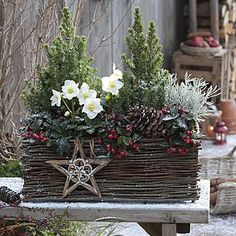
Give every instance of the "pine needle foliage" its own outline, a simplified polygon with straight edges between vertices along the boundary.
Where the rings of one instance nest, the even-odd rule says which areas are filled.
[[[35,113],[39,112],[52,110],[50,103],[50,98],[52,95],[52,89],[60,91],[61,87],[64,83],[65,80],[73,80],[81,85],[84,82],[89,83],[91,87],[96,86],[96,81],[95,71],[92,67],[93,59],[87,55],[87,39],[82,36],[76,36],[72,22],[71,16],[68,8],[64,8],[63,15],[63,20],[60,26],[59,36],[53,40],[50,46],[48,45],[45,46],[48,60],[47,66],[43,68],[38,65],[37,72],[37,81],[36,86],[29,85],[27,90],[24,94],[26,104],[31,111]]]
[[[129,31],[126,40],[129,51],[129,55],[123,55],[123,60],[126,70],[124,77],[125,84],[129,85],[124,88],[120,97],[124,99],[122,107],[123,108],[131,107],[137,105],[143,105],[156,108],[161,108],[163,104],[164,86],[169,76],[168,71],[160,69],[162,65],[163,59],[163,55],[161,51],[161,46],[159,40],[157,36],[154,22],[150,22],[149,25],[147,34],[145,34],[140,9],[136,8],[134,12],[134,22]]]

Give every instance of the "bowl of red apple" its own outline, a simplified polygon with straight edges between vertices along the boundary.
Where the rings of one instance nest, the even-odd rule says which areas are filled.
[[[218,40],[217,40],[213,37],[210,35],[208,36],[197,36],[189,37],[187,41],[180,44],[180,47],[181,51],[187,54],[194,55],[207,55],[211,56],[214,55],[219,52],[222,48]]]

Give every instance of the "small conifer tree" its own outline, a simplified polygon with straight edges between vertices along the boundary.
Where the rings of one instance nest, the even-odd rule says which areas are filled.
[[[158,109],[162,107],[163,103],[164,86],[167,79],[169,75],[168,71],[161,69],[162,64],[163,60],[163,55],[161,51],[161,46],[158,38],[157,38],[155,26],[154,22],[150,22],[149,25],[147,35],[145,35],[142,20],[141,14],[139,8],[136,8],[134,12],[134,22],[129,31],[126,40],[128,47],[129,51],[129,55],[123,55],[123,61],[127,71],[124,76],[126,86],[121,93],[123,93],[120,97],[124,100],[122,105],[122,109],[126,109],[133,106],[143,104],[141,105],[150,106]]]
[[[70,13],[68,8],[64,8],[63,15],[63,20],[60,26],[60,30],[59,35],[56,39],[54,39],[50,46],[48,45],[45,46],[46,51],[48,60],[47,66],[43,68],[38,65],[37,72],[37,83],[35,87],[29,86],[30,88],[29,94],[25,92],[26,103],[28,107],[31,111],[35,113],[43,111],[49,111],[53,109],[50,103],[50,98],[52,95],[52,89],[56,90],[60,90],[61,86],[63,85],[65,80],[73,80],[81,85],[84,81],[91,85],[95,85],[96,80],[95,71],[92,67],[93,59],[87,55],[87,39],[84,37],[75,35],[74,27],[72,26],[72,22]]]

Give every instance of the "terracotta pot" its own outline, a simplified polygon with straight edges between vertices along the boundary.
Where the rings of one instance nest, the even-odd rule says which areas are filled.
[[[236,104],[234,100],[230,100],[230,99],[228,100],[221,100],[220,104],[220,108],[222,111],[222,119],[225,123],[228,128],[230,134],[236,133]]]

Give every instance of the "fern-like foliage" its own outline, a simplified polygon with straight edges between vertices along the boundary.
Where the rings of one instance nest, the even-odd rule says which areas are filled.
[[[218,87],[209,86],[208,82],[201,78],[201,79],[196,78],[192,78],[186,72],[184,82],[177,83],[176,78],[172,78],[165,87],[165,105],[168,106],[179,105],[183,107],[183,109],[189,111],[188,115],[190,119],[193,119],[197,121],[201,121],[209,112],[208,107],[214,103],[211,98],[220,95]]]

